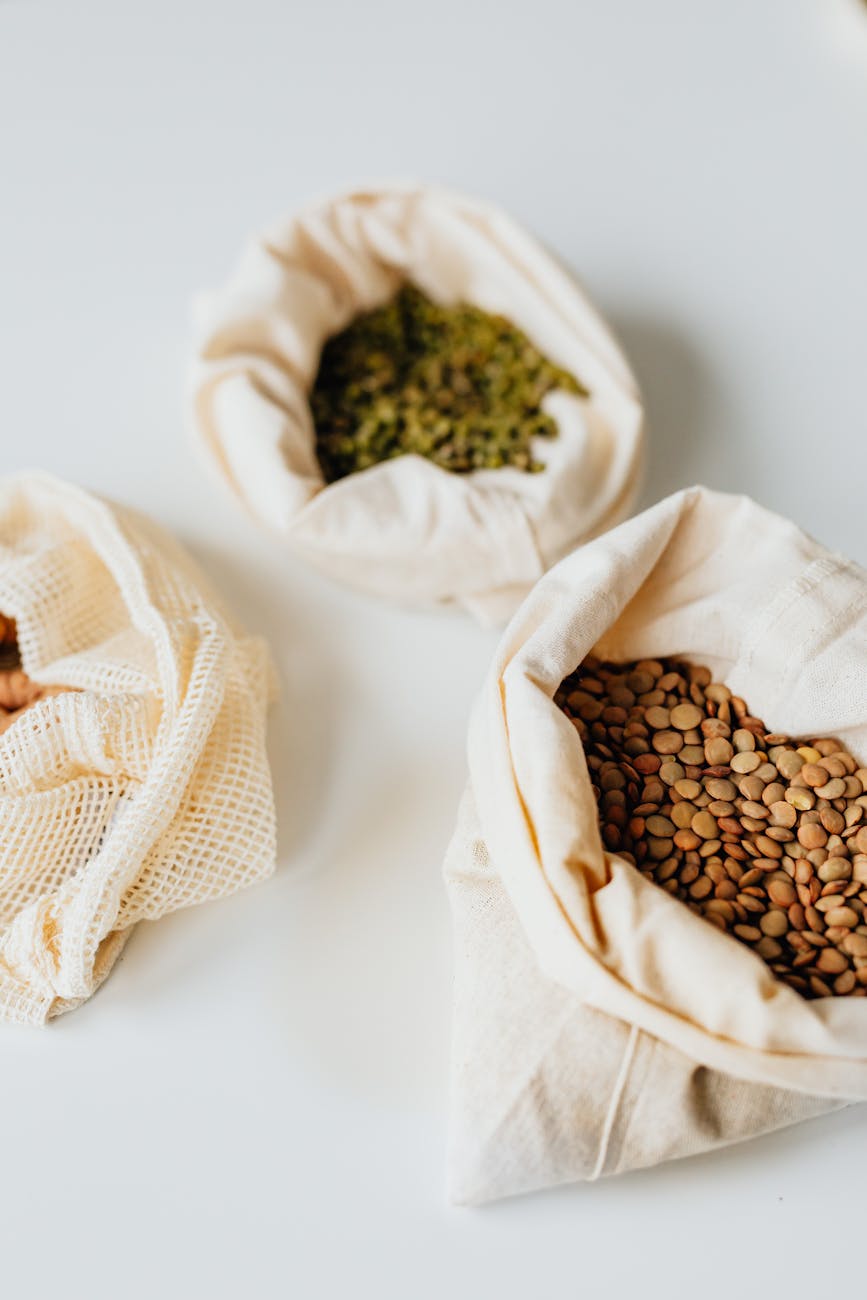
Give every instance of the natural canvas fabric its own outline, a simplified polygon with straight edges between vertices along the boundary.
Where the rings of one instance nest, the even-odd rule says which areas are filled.
[[[332,576],[380,596],[421,604],[458,604],[486,621],[505,619],[544,570],[580,542],[613,525],[628,513],[636,491],[642,443],[642,406],[629,368],[606,326],[569,274],[512,220],[488,205],[436,189],[395,185],[343,195],[312,206],[251,243],[227,286],[199,302],[192,394],[193,427],[213,469],[257,520]],[[385,303],[407,278],[440,303],[467,301],[512,320],[551,361],[573,373],[591,391],[588,399],[561,392],[550,393],[543,404],[558,424],[559,438],[538,441],[537,456],[548,468],[538,475],[507,468],[455,475],[418,456],[401,456],[326,486],[319,468],[308,398],[324,343],[358,314]]]
[[[601,845],[594,797],[579,737],[552,699],[559,683],[592,650],[615,662],[675,654],[707,666],[776,730],[795,736],[835,735],[861,762],[867,761],[867,576],[858,566],[824,549],[792,525],[748,500],[695,488],[675,495],[569,556],[540,582],[506,631],[470,726],[470,788],[446,865],[456,936],[456,1013],[450,1186],[458,1200],[481,1200],[550,1183],[628,1169],[740,1139],[867,1095],[867,999],[804,999],[777,979],[758,956],[696,915]]]
[[[265,751],[265,716],[272,674],[266,645],[235,627],[184,552],[148,520],[46,476],[25,475],[0,480],[0,612],[16,619],[23,668],[36,683],[69,688],[37,702],[0,735],[0,1019],[37,1023],[79,1004],[105,979],[136,922],[230,893],[271,873],[275,857],[275,820],[270,776]]]

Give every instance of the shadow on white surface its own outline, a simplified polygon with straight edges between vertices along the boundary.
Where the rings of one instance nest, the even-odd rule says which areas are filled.
[[[268,750],[273,773],[278,835],[277,870],[299,870],[316,831],[327,814],[328,777],[338,739],[338,694],[333,685],[338,675],[338,660],[332,651],[333,640],[323,623],[321,608],[309,598],[308,586],[292,581],[292,562],[284,550],[286,571],[275,585],[273,567],[280,564],[281,545],[266,537],[259,549],[273,551],[262,565],[240,557],[234,550],[200,542],[188,546],[246,631],[262,634],[269,644],[279,679],[280,696],[268,713]]]
[[[825,0],[830,39],[832,46],[845,60],[860,64],[867,76],[867,4],[862,0]]]
[[[284,1025],[293,1049],[328,1085],[386,1106],[415,1110],[442,1105],[450,1012],[450,945],[448,917],[440,867],[456,804],[450,788],[460,776],[448,745],[423,746],[417,753],[401,752],[397,737],[379,737],[379,747],[358,783],[354,806],[344,812],[339,833],[330,842],[330,861],[314,878],[302,881],[293,903],[297,921],[274,969],[272,1016]]]
[[[634,371],[644,398],[647,424],[647,467],[638,508],[646,508],[678,489],[702,480],[706,474],[711,411],[719,400],[711,365],[685,331],[668,322],[625,309],[614,312],[612,324]]]

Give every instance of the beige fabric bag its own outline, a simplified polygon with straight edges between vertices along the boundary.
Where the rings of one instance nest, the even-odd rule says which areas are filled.
[[[328,574],[371,593],[412,603],[461,605],[487,622],[507,618],[543,571],[578,543],[610,527],[629,512],[636,491],[642,442],[642,408],[633,377],[610,333],[569,274],[517,225],[492,207],[436,189],[396,186],[343,195],[314,205],[251,243],[227,286],[198,304],[197,358],[192,373],[193,424],[201,445],[219,475],[254,517]],[[575,373],[592,393],[588,400],[561,392],[549,394],[545,407],[558,422],[560,437],[536,442],[547,471],[532,476],[510,468],[455,475],[416,455],[398,458],[325,486],[315,454],[313,426],[307,401],[324,341],[358,314],[387,301],[407,277],[440,302],[464,300],[511,318],[551,360]]]
[[[182,549],[147,520],[46,476],[27,475],[0,480],[0,612],[17,620],[22,666],[36,682],[73,689],[40,700],[0,735],[0,800],[4,833],[0,845],[0,1019],[39,1023],[86,1000],[108,974],[136,922],[226,894],[271,874],[275,859],[275,817],[265,747],[265,712],[273,675],[266,646],[235,629]]]
[[[558,1182],[612,1173],[725,1144],[867,1096],[867,999],[826,999],[809,1002],[778,981],[759,957],[643,878],[629,863],[604,851],[580,739],[552,699],[559,682],[594,648],[614,661],[678,654],[709,667],[777,731],[806,736],[835,735],[863,762],[867,756],[867,574],[746,499],[694,489],[675,495],[568,557],[540,582],[506,631],[470,726],[470,791],[445,865],[456,934],[456,998],[450,1188],[456,1201],[481,1200]]]

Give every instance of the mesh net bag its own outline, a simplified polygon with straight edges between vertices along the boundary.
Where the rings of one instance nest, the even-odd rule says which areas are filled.
[[[87,999],[109,972],[136,922],[227,894],[270,874],[275,862],[275,816],[265,748],[265,714],[273,680],[266,645],[234,627],[184,551],[146,519],[44,475],[0,479],[0,612],[16,622],[22,669],[36,682],[59,688],[33,704],[0,735],[0,790],[4,832],[0,849],[0,1018],[39,1024]]]
[[[452,1113],[449,1176],[453,1200],[472,1202],[646,1166],[747,1138],[867,1096],[867,998],[805,998],[784,983],[756,953],[693,912],[604,845],[582,740],[553,698],[560,684],[592,651],[612,663],[677,655],[706,667],[780,732],[792,736],[837,737],[862,764],[867,760],[867,576],[858,566],[822,548],[793,525],[748,500],[696,488],[677,494],[567,557],[538,584],[507,629],[475,711],[470,734],[470,784],[445,866],[455,928],[455,1003]]]
[[[643,408],[634,378],[608,328],[566,270],[506,214],[475,200],[430,187],[392,186],[341,195],[314,205],[250,242],[228,284],[198,302],[196,355],[191,376],[193,428],[216,475],[255,519],[325,573],[375,595],[424,606],[459,605],[487,623],[505,620],[545,569],[578,544],[626,517],[637,493],[643,442]],[[546,469],[534,475],[509,467],[454,474],[417,455],[401,455],[326,485],[315,452],[314,428],[308,401],[324,342],[359,314],[387,302],[407,279],[440,304],[464,302],[511,319],[552,362],[572,372],[590,391],[586,398],[555,390],[542,403],[560,432],[553,440],[536,439],[534,454]]]

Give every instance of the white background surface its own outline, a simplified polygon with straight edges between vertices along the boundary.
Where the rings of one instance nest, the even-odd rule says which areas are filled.
[[[182,432],[182,392],[191,294],[222,279],[246,234],[310,195],[352,182],[413,173],[499,200],[573,265],[620,334],[646,392],[654,442],[645,504],[691,480],[748,492],[867,563],[865,357],[867,327],[867,10],[859,31],[856,0],[548,0],[355,2],[0,0],[0,433],[3,468],[40,465],[143,508],[174,529],[208,567],[247,624],[271,638],[285,684],[271,739],[281,822],[280,868],[272,882],[240,897],[139,929],[111,980],[90,1004],[43,1031],[0,1030],[0,1270],[9,1297],[440,1297],[753,1295],[768,1287],[792,1300],[818,1295],[856,1261],[863,1233],[866,1112],[854,1110],[715,1156],[469,1212],[447,1208],[443,1191],[450,988],[449,924],[439,871],[463,781],[465,717],[496,640],[458,617],[408,615],[330,587],[272,548],[202,476]]]

